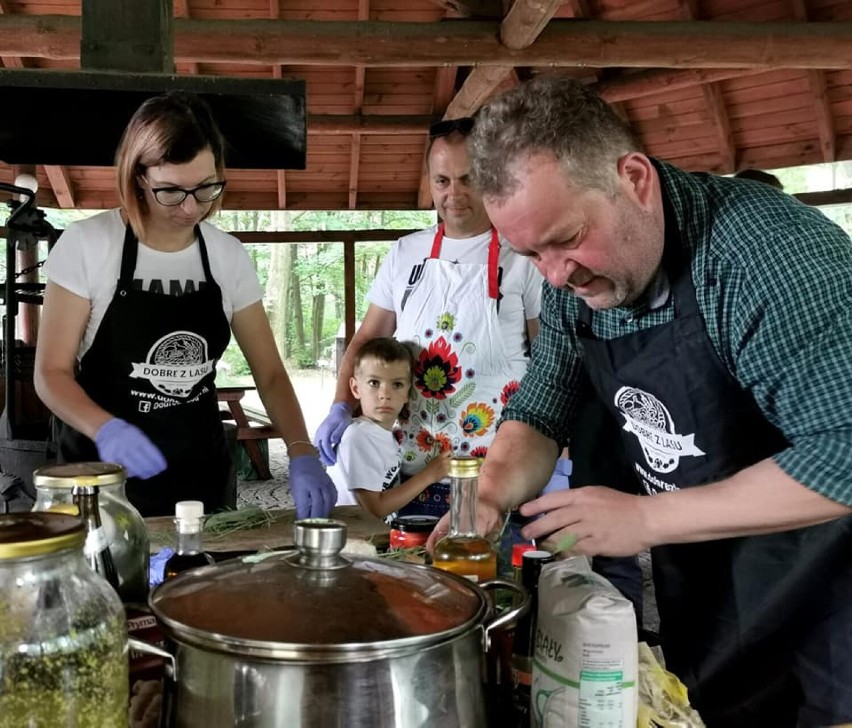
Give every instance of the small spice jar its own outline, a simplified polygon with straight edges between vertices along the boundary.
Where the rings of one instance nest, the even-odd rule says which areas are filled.
[[[39,467],[32,475],[37,494],[33,511],[49,511],[79,514],[73,499],[74,488],[96,486],[98,490],[98,503],[101,522],[118,579],[118,592],[123,602],[146,604],[148,595],[149,541],[147,530],[142,516],[128,500],[125,493],[126,471],[121,465],[99,462],[81,462]]]
[[[392,520],[390,535],[390,546],[391,550],[425,546],[430,534],[434,529],[438,521],[438,517],[421,515],[400,516]]]
[[[38,726],[42,728],[125,728],[128,720],[128,674],[126,621],[121,601],[109,584],[87,566],[82,553],[86,532],[81,520],[69,514],[32,512],[0,515],[0,660],[0,726]]]

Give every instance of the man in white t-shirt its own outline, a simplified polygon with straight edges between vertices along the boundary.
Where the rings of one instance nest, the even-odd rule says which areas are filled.
[[[403,478],[421,472],[435,457],[450,450],[459,455],[485,456],[502,410],[526,370],[529,359],[529,343],[537,334],[542,278],[530,261],[516,254],[491,225],[478,192],[470,186],[466,139],[474,120],[467,118],[440,122],[431,128],[428,161],[431,192],[441,224],[400,239],[389,253],[367,295],[370,306],[341,363],[334,405],[315,436],[324,463],[331,464],[337,459],[335,449],[351,420],[354,401],[349,386],[356,351],[370,338],[391,336],[414,343],[417,352],[409,418],[401,423],[404,435],[401,445]],[[435,483],[405,508],[405,513],[441,514],[447,510],[447,486]]]

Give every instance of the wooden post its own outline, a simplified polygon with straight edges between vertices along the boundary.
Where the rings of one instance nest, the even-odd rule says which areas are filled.
[[[85,69],[161,73],[174,74],[173,0],[82,0],[82,37],[80,45],[81,67]]]
[[[40,317],[40,306],[32,303],[20,303],[18,310],[18,318],[16,324],[17,338],[21,339],[26,346],[35,346],[37,339]],[[34,246],[26,249],[18,249],[16,252],[17,270],[11,274],[33,267],[38,261],[38,247]],[[16,179],[20,174],[29,174],[36,178],[36,165],[16,165],[13,170]],[[17,283],[33,283],[38,282],[38,270],[34,269],[25,275],[18,278]]]

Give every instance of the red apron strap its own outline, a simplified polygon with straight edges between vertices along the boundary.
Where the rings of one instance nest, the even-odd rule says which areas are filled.
[[[491,240],[489,245],[487,271],[488,275],[488,285],[489,297],[496,300],[499,299],[499,282],[498,278],[500,245],[499,236],[495,228],[491,226]],[[430,254],[430,258],[434,259],[439,258],[442,242],[444,235],[444,224],[440,223],[435,234],[432,247]]]

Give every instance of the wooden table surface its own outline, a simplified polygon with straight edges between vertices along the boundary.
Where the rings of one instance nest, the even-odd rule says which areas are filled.
[[[268,511],[275,519],[272,524],[249,530],[243,530],[221,535],[204,534],[204,549],[209,552],[253,551],[293,548],[293,524],[295,520],[295,509],[280,509]],[[358,506],[338,506],[332,510],[331,518],[344,522],[347,526],[347,537],[368,540],[380,549],[387,547],[389,539],[389,526],[382,521],[373,517]],[[156,553],[166,546],[174,548],[175,543],[175,530],[173,516],[145,518],[149,536],[151,553]]]

